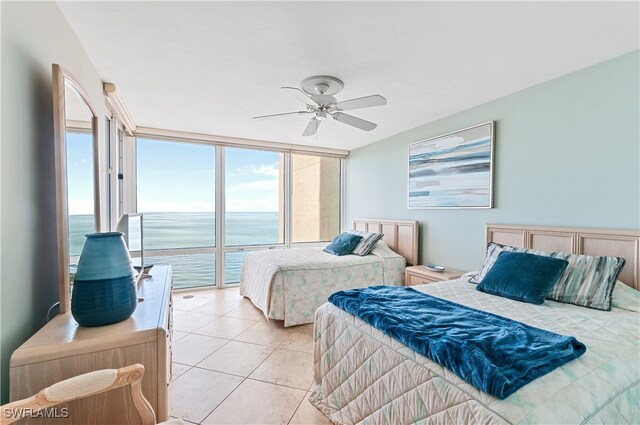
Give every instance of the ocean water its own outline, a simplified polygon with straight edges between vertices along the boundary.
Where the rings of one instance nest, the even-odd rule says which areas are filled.
[[[173,268],[175,288],[206,286],[215,284],[215,253],[179,254],[159,256],[152,251],[160,249],[215,248],[215,212],[208,213],[144,213],[143,217],[145,264],[171,264]],[[283,237],[279,229],[279,213],[226,213],[225,245],[229,247],[245,245],[260,245],[281,243]],[[93,215],[72,215],[69,222],[70,250],[72,256],[79,256],[85,239],[84,234],[93,232]],[[251,252],[225,252],[225,284],[238,283],[243,259]]]

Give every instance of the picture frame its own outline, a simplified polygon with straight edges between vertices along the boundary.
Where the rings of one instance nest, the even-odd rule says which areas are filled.
[[[409,144],[408,149],[408,167],[407,171],[408,181],[408,209],[456,209],[493,208],[493,183],[495,140],[495,121],[489,121],[449,133]]]

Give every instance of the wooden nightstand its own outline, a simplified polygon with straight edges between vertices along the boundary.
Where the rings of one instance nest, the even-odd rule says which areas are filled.
[[[442,272],[432,271],[421,265],[417,266],[413,266],[405,268],[405,286],[409,286],[432,283],[440,281],[458,279],[465,273],[465,271],[449,268]]]

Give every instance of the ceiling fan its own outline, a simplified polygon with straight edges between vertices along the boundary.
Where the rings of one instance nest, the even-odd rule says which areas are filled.
[[[333,96],[342,90],[344,86],[343,82],[335,77],[327,76],[315,76],[304,79],[299,87],[281,87],[306,104],[306,109],[298,111],[252,117],[256,119],[269,118],[290,115],[313,115],[302,134],[304,136],[312,136],[316,133],[321,122],[330,117],[337,121],[366,131],[370,131],[376,128],[377,124],[365,120],[345,113],[342,111],[385,105],[388,101],[382,96],[377,94],[343,101],[339,101]]]

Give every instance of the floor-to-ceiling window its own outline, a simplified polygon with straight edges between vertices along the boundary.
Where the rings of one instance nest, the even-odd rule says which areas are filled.
[[[168,263],[174,267],[174,288],[213,286],[222,287],[239,283],[242,263],[246,255],[259,250],[288,248],[297,243],[329,241],[340,231],[342,172],[341,158],[297,154],[272,149],[222,146],[211,143],[193,143],[181,141],[136,138],[137,186],[131,189],[137,192],[137,212],[144,213],[145,263]]]
[[[224,233],[225,246],[224,261],[224,284],[234,284],[239,282],[242,262],[247,254],[257,249],[284,244],[285,215],[284,210],[284,169],[285,153],[253,149],[224,147],[224,175],[225,185],[224,206],[225,210]]]
[[[175,288],[215,285],[216,247],[215,207],[216,185],[215,179],[216,147],[211,145],[144,139],[137,139],[137,211],[143,213],[145,258],[145,263],[167,263],[173,266]]]

